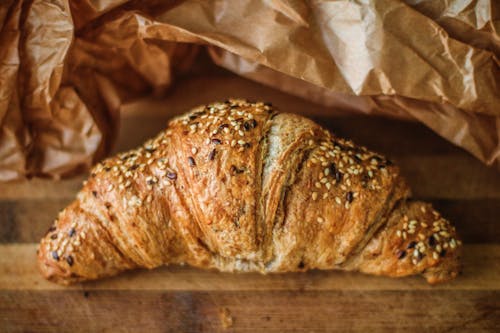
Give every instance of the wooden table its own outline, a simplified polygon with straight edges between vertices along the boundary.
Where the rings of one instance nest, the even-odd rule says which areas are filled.
[[[35,268],[35,246],[59,211],[73,199],[84,177],[55,182],[46,180],[0,184],[0,332],[85,331],[193,332],[198,331],[214,332],[361,331],[441,332],[446,331],[500,332],[500,230],[498,222],[500,215],[500,173],[483,165],[465,152],[442,139],[423,126],[415,123],[361,116],[328,118],[324,117],[330,110],[238,77],[223,71],[180,80],[166,100],[147,100],[124,107],[121,135],[116,150],[129,149],[163,128],[169,116],[183,112],[191,106],[232,96],[271,101],[282,110],[309,114],[338,134],[352,139],[392,158],[400,165],[414,191],[415,196],[432,202],[442,213],[456,224],[465,244],[464,273],[452,283],[431,287],[420,277],[398,279],[380,278],[351,273],[313,271],[308,273],[262,276],[254,274],[224,274],[183,267],[173,267],[128,273],[116,278],[64,288],[44,281]]]

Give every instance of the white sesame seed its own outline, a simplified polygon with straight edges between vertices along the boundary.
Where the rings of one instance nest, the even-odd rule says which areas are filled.
[[[317,217],[317,222],[319,223],[323,223],[324,221],[324,219],[320,217]]]
[[[437,260],[438,260],[439,256],[437,252],[434,251],[433,254],[432,253],[434,259]]]
[[[198,151],[199,150],[195,147],[192,147],[191,151],[194,156]]]
[[[452,238],[449,243],[449,244],[452,249],[456,248],[456,242],[454,238]]]
[[[329,182],[328,181],[325,185],[328,190],[330,190],[331,186],[331,183]]]
[[[339,197],[335,197],[335,202],[340,205],[341,205],[341,199]]]
[[[317,188],[321,188],[321,183],[319,182],[315,182],[315,187]]]
[[[328,196],[328,192],[325,192],[323,195],[323,199],[326,199]]]
[[[312,192],[312,199],[315,201],[317,198],[318,197],[318,193],[316,192]]]
[[[327,176],[330,174],[330,169],[329,168],[325,168],[324,171],[324,175]]]

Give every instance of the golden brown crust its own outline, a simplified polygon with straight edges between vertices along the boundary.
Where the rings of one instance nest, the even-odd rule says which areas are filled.
[[[236,100],[200,107],[170,122],[167,130],[137,149],[120,154],[97,165],[75,201],[62,212],[49,232],[41,242],[38,254],[40,268],[44,277],[59,283],[69,283],[114,275],[121,271],[138,267],[151,268],[170,263],[187,263],[197,267],[214,268],[224,271],[258,271],[263,273],[325,269],[356,270],[372,274],[395,276],[423,274],[431,284],[454,278],[459,269],[459,241],[452,226],[427,204],[406,201],[411,193],[396,167],[383,157],[349,141],[336,137],[313,122],[300,116],[277,112],[269,105]]]

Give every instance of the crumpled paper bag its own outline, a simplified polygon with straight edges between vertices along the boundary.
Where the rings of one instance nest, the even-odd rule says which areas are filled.
[[[500,75],[498,58],[500,51],[500,5],[494,0],[410,0],[321,1],[271,0],[210,1],[40,0],[26,1],[4,0],[0,6],[0,181],[36,176],[62,177],[84,170],[109,152],[116,136],[120,106],[131,99],[150,94],[163,95],[174,82],[175,75],[188,72],[200,47],[207,47],[214,62],[243,76],[316,102],[350,111],[407,118],[422,122],[443,137],[467,150],[482,161],[500,169]]]

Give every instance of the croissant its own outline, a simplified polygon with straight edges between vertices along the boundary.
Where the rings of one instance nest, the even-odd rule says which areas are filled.
[[[135,268],[153,268],[168,264],[185,264],[227,272],[254,272],[269,273],[335,269],[395,277],[422,274],[430,284],[451,280],[458,274],[461,244],[454,227],[427,203],[409,200],[410,191],[396,166],[387,159],[349,141],[335,136],[312,121],[298,115],[279,113],[269,104],[248,102],[241,100],[229,100],[196,108],[170,122],[166,130],[137,149],[119,154],[96,165],[75,200],[62,211],[41,242],[38,251],[39,268],[46,279],[62,284],[66,284],[110,276]]]

